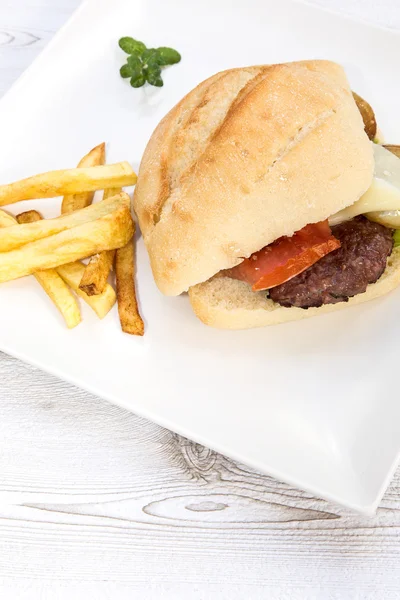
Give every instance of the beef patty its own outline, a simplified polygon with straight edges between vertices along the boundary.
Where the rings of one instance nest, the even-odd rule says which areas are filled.
[[[387,259],[393,248],[392,230],[373,222],[362,216],[349,220],[332,228],[333,235],[341,241],[341,247],[325,256],[309,268],[288,281],[269,290],[269,295],[272,300],[286,307],[298,307],[303,308],[318,307],[322,305],[347,301],[349,297],[365,292],[368,284],[375,283],[383,273],[386,267]]]

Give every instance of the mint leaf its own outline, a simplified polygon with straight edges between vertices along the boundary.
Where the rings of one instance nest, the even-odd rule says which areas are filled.
[[[133,73],[133,70],[127,63],[120,68],[120,74],[122,78],[127,78],[132,77]]]
[[[156,57],[157,63],[161,66],[172,65],[178,63],[181,59],[181,55],[175,50],[171,48],[165,47],[160,47],[156,49]]]
[[[119,40],[119,45],[122,50],[129,55],[127,59],[127,63],[120,68],[120,74],[122,78],[130,78],[130,83],[132,87],[141,87],[147,82],[151,85],[158,87],[163,87],[163,81],[161,75],[161,67],[178,63],[181,59],[181,55],[175,50],[169,47],[147,48],[144,43],[133,38],[125,36]]]
[[[148,70],[146,76],[147,82],[151,85],[158,87],[162,87],[163,85],[163,81],[160,74],[153,70]]]
[[[144,51],[141,57],[142,60],[144,64],[157,62],[156,57],[157,59],[157,50],[153,48],[149,48]]]
[[[122,50],[128,54],[141,54],[147,49],[144,43],[137,40],[131,37],[122,37],[119,41],[119,45]]]
[[[127,63],[132,70],[141,70],[142,68],[142,62],[140,58],[137,55],[133,54],[128,57],[127,62]]]
[[[146,81],[146,79],[143,73],[141,73],[136,76],[132,77],[130,81],[130,85],[135,88],[138,88],[143,86]]]

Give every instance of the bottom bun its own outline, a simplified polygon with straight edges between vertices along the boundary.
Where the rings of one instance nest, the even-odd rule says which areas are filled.
[[[306,318],[324,314],[374,299],[391,291],[400,284],[400,247],[394,249],[388,260],[386,270],[376,283],[368,285],[366,292],[352,297],[346,302],[340,302],[336,304],[327,304],[317,308],[302,309],[295,307],[287,308],[280,305],[267,298],[265,292],[253,292],[248,284],[226,277],[218,275],[207,281],[189,289],[189,295],[192,307],[195,313],[202,322],[213,327],[227,329],[243,329],[267,326]]]

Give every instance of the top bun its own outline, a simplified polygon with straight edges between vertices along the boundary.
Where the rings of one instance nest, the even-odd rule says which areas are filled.
[[[307,224],[320,221],[355,202],[370,186],[373,174],[373,152],[343,69],[333,62],[316,60],[234,69],[218,73],[199,85],[180,101],[161,121],[149,141],[142,160],[134,196],[134,205],[149,254],[155,280],[160,290],[167,295],[177,295],[208,279],[220,270],[232,267],[281,236],[290,236]]]

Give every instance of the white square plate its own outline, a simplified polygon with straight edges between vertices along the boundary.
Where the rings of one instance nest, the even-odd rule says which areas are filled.
[[[31,277],[0,286],[0,348],[197,441],[316,494],[370,514],[374,511],[397,463],[400,441],[400,407],[397,378],[400,330],[400,290],[377,301],[310,320],[265,329],[236,332],[213,330],[202,325],[192,314],[187,297],[164,298],[153,282],[142,240],[138,246],[138,288],[147,330],[143,340],[121,334],[116,309],[101,323],[83,306],[84,323],[68,332],[54,308]],[[289,0],[204,0],[195,3],[182,0],[88,0],[0,104],[0,181],[6,182],[41,171],[71,166],[90,148],[104,140],[108,142],[108,159],[112,162],[127,158],[137,168],[148,137],[162,116],[193,86],[218,70],[236,66],[311,58],[328,58],[343,63],[354,88],[375,106],[379,124],[391,142],[400,142],[398,58],[400,54],[400,37],[396,34],[356,23]],[[122,35],[132,35],[151,45],[170,45],[182,52],[183,62],[164,72],[165,88],[132,89],[118,74],[124,57],[116,43]],[[58,215],[60,200],[45,200],[12,206],[13,213],[35,206],[49,217]]]

